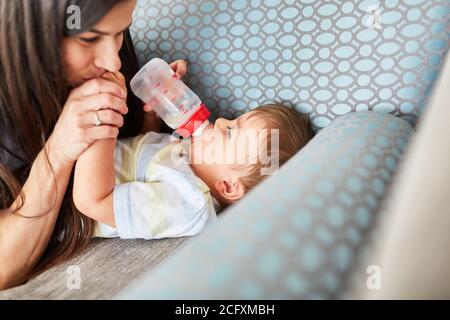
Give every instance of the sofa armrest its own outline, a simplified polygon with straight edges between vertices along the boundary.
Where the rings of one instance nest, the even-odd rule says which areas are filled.
[[[413,130],[407,122],[391,115],[367,112],[349,114],[338,119],[322,131],[275,175],[264,182],[237,204],[226,211],[216,224],[205,233],[192,241],[166,261],[131,284],[129,288],[118,295],[117,299],[221,299],[326,298],[335,297],[342,287],[355,261],[355,256],[371,226]]]

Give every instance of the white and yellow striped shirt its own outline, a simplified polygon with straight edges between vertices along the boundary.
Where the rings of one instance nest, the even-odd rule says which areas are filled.
[[[209,224],[216,220],[216,209],[210,191],[207,185],[194,174],[187,161],[187,155],[182,155],[184,161],[173,161],[174,148],[181,150],[177,139],[167,134],[150,132],[144,135],[117,141],[115,152],[116,185],[113,194],[114,212],[117,229],[98,223],[93,237],[120,237],[126,239],[136,238],[145,239],[157,239],[171,237],[192,236],[198,234]]]

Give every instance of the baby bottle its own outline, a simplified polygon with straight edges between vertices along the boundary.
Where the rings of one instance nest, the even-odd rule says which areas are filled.
[[[178,76],[164,60],[156,58],[148,62],[135,76],[131,82],[131,88],[135,95],[147,104],[152,106],[155,111],[162,119],[169,126],[184,138],[201,135],[202,130],[207,127],[209,123],[208,119],[210,112],[195,93],[190,90],[179,78]]]

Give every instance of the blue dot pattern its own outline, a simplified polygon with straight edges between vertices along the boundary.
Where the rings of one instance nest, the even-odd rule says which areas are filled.
[[[167,60],[186,59],[190,64],[186,81],[208,106],[216,117],[233,118],[259,105],[275,101],[284,103],[310,115],[316,129],[325,127],[335,118],[353,111],[371,110],[398,115],[413,123],[421,113],[449,46],[450,23],[450,0],[363,0],[336,1],[288,0],[237,0],[221,1],[199,0],[139,0],[131,32],[141,65],[155,56]]]
[[[193,239],[166,261],[132,284],[130,288],[117,297],[123,299],[315,299],[338,298],[357,261],[357,256],[363,247],[365,237],[373,224],[408,141],[413,131],[408,122],[388,114],[372,112],[358,112],[340,117],[318,133],[314,139],[272,177],[264,182],[244,199],[224,213],[217,224],[197,238]]]

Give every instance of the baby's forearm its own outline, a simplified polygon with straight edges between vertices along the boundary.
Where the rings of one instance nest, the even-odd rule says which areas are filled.
[[[77,162],[75,170],[73,199],[76,206],[82,213],[93,219],[111,226],[115,227],[112,196],[115,185],[114,152],[116,139],[99,140],[94,144],[80,156]]]

